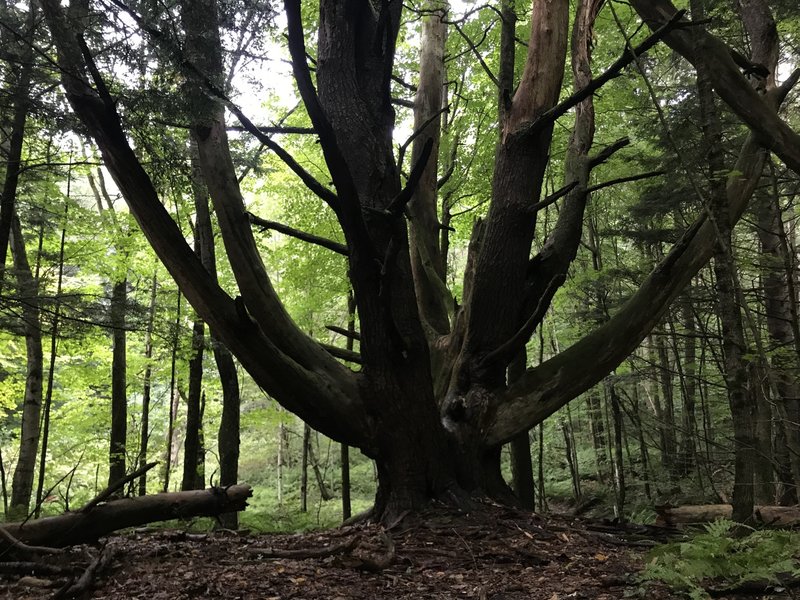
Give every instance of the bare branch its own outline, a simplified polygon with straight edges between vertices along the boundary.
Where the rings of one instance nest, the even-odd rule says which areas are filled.
[[[556,202],[559,199],[566,195],[578,185],[578,181],[574,181],[558,190],[544,199],[532,205],[529,209],[531,213],[537,212]]]
[[[589,158],[589,168],[590,170],[605,162],[614,154],[621,149],[629,145],[631,141],[627,136],[616,141],[602,150],[596,156]]]
[[[250,222],[264,230],[274,230],[297,239],[323,247],[348,257],[349,252],[347,246],[326,238],[305,232],[277,222],[264,219],[247,212],[247,216]]]
[[[541,115],[522,132],[526,135],[534,135],[549,123],[553,122],[588,97],[593,94],[609,81],[620,75],[622,70],[633,62],[636,58],[649,50],[653,47],[672,30],[679,26],[686,11],[682,10],[675,13],[671,19],[653,33],[634,49],[627,47],[621,56],[602,74],[590,82],[587,86],[576,92],[565,100]]]
[[[358,341],[361,339],[360,333],[344,328],[329,324],[325,326],[329,331],[340,334],[348,338]]]
[[[591,193],[615,185],[661,176],[667,174],[667,172],[662,170],[658,170],[630,176],[618,178],[600,183],[587,188],[587,193]]]

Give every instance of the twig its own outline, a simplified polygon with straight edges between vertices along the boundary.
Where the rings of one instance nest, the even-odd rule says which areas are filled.
[[[532,205],[528,210],[531,214],[537,212],[552,204],[562,197],[566,195],[579,184],[576,181],[564,186],[544,199]]]
[[[358,364],[362,364],[363,360],[361,354],[356,352],[345,349],[332,345],[319,342],[317,343],[327,352],[334,357]]]

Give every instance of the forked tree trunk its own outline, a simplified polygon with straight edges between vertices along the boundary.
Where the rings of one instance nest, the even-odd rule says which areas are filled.
[[[614,369],[654,326],[671,300],[707,260],[710,252],[708,223],[699,220],[618,313],[572,347],[534,368],[506,390],[505,369],[541,318],[536,309],[547,304],[563,279],[563,263],[579,242],[582,217],[558,225],[553,243],[560,252],[530,258],[536,215],[530,203],[540,196],[555,116],[546,113],[557,104],[562,82],[569,13],[567,0],[546,0],[532,4],[532,29],[524,73],[504,119],[502,143],[498,144],[491,209],[474,242],[464,310],[447,339],[430,339],[431,328],[421,320],[413,283],[405,210],[429,158],[422,151],[404,186],[392,153],[394,117],[389,86],[402,3],[377,3],[372,11],[344,11],[339,1],[321,0],[315,81],[309,73],[299,0],[286,0],[289,47],[299,90],[317,134],[333,187],[318,182],[269,138],[260,136],[336,214],[346,239],[350,276],[360,316],[362,370],[354,373],[337,362],[292,322],[270,282],[248,223],[228,144],[224,114],[225,105],[248,127],[240,110],[226,99],[214,0],[185,0],[182,4],[186,45],[169,47],[187,73],[187,88],[196,102],[192,130],[198,141],[200,160],[241,297],[231,298],[211,278],[164,209],[155,190],[127,140],[114,101],[76,38],[57,0],[42,0],[60,61],[67,98],[102,149],[104,159],[155,249],[194,307],[266,390],[310,425],[342,442],[358,446],[377,463],[379,483],[375,509],[385,519],[425,506],[432,499],[484,492],[498,497],[509,492],[499,473],[499,446],[554,412]],[[727,99],[757,112],[739,111],[754,129],[764,129],[751,116],[758,113],[783,132],[788,128],[761,109],[762,100],[740,92],[741,77],[725,80]],[[737,165],[731,221],[737,220],[754,184],[752,170],[757,163]],[[789,163],[800,164],[788,141],[798,137],[791,131],[771,144]],[[436,398],[434,380],[450,380],[447,398]],[[743,150],[743,161],[756,154],[754,135]],[[564,205],[559,214],[582,215]],[[647,13],[647,4],[634,0],[637,9]],[[590,156],[586,167],[602,159]],[[157,38],[169,46],[169,35]],[[431,361],[431,351],[444,361]]]

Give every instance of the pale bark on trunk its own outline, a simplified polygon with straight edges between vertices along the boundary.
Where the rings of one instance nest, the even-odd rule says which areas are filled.
[[[445,259],[440,253],[439,239],[438,202],[438,160],[445,79],[444,57],[447,27],[444,21],[448,4],[439,0],[428,0],[425,7],[427,11],[422,21],[422,35],[420,46],[419,81],[414,101],[414,132],[417,136],[412,144],[411,165],[417,164],[425,151],[426,145],[430,145],[430,156],[420,177],[408,207],[410,219],[410,240],[411,264],[420,316],[436,335],[447,334],[450,329],[450,316],[453,311],[453,299],[446,287]]]
[[[26,374],[21,423],[19,452],[12,482],[9,519],[27,517],[32,493],[35,467],[39,442],[43,375],[43,353],[39,307],[38,284],[31,271],[21,227],[19,219],[13,214],[11,229],[11,247],[23,322],[26,350]]]

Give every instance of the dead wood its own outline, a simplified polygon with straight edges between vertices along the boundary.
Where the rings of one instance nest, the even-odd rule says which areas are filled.
[[[677,524],[685,524],[709,522],[719,518],[730,519],[732,514],[731,504],[716,504],[712,505],[688,505],[676,507],[666,506],[656,506],[657,515],[656,526],[671,526]],[[795,527],[800,526],[800,506],[781,506],[759,505],[754,507],[754,523],[761,525],[775,527]]]
[[[107,545],[90,563],[75,583],[70,582],[61,588],[52,596],[50,600],[58,600],[77,597],[86,592],[91,588],[97,575],[103,571],[110,563],[113,557],[113,553]]]
[[[256,554],[266,558],[304,559],[319,558],[324,558],[343,553],[348,552],[354,548],[359,540],[358,535],[343,542],[319,548],[284,549],[264,547],[255,547],[246,549],[249,554]]]
[[[20,523],[11,523],[0,526],[0,553],[18,548],[20,543],[29,546],[60,548],[94,541],[103,536],[118,530],[154,522],[180,518],[204,517],[214,517],[224,513],[244,510],[252,493],[250,486],[236,485],[225,488],[214,488],[181,492],[166,493],[113,500],[76,512],[68,512],[61,515]]]

